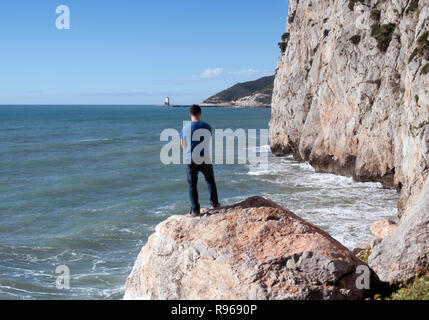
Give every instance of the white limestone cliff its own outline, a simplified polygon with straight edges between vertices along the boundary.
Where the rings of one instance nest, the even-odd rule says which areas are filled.
[[[389,1],[373,0],[290,0],[287,30],[283,38],[283,51],[278,62],[274,87],[270,128],[271,148],[276,155],[293,154],[297,160],[307,161],[319,171],[347,175],[363,181],[379,181],[400,190],[399,214],[404,218],[413,212],[429,171],[429,0],[393,0]],[[425,252],[414,252],[420,256],[421,269],[426,268]],[[377,252],[378,259],[372,261],[383,261],[387,265],[387,259],[379,256],[388,253]],[[402,238],[397,233],[404,229],[399,227],[393,234],[397,240]],[[419,219],[428,219],[429,213],[422,214],[420,209]],[[416,239],[416,241],[428,241],[427,237]],[[418,225],[428,225],[422,222]]]

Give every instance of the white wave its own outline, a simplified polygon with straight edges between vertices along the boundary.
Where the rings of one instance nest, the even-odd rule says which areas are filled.
[[[162,206],[157,209],[162,210],[164,211],[165,210],[169,211],[167,210],[172,210],[176,209],[177,205],[176,204],[172,204],[170,205]]]
[[[270,175],[274,175],[285,174],[289,172],[289,170],[287,166],[269,161],[268,166],[264,165],[248,165],[249,170],[247,174],[250,175],[255,176]]]
[[[31,291],[26,290],[12,287],[8,286],[6,286],[0,285],[0,288],[12,290],[20,292],[24,292],[26,293],[33,294],[33,292]]]

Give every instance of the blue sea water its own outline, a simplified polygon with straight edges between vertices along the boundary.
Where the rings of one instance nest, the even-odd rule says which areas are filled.
[[[165,143],[160,141],[160,132],[167,128],[181,129],[182,122],[187,119],[188,109],[164,109],[151,106],[0,106],[0,299],[119,299],[123,296],[126,279],[140,250],[157,224],[174,214],[186,214],[189,210],[185,170],[181,165],[164,166],[160,161],[160,149]],[[270,155],[268,168],[260,168],[249,165],[215,165],[220,200],[224,204],[234,203],[253,195],[267,196],[327,231],[334,237],[349,247],[369,237],[369,226],[376,220],[395,217],[398,197],[395,191],[383,189],[378,183],[357,183],[348,178],[316,173],[309,165],[297,163],[290,157],[277,158]],[[204,118],[213,128],[250,129],[268,128],[270,109],[241,109],[213,108],[204,110]],[[70,289],[56,289],[56,267],[66,265],[70,270]],[[208,205],[208,196],[204,182],[200,181],[200,196],[203,207]]]

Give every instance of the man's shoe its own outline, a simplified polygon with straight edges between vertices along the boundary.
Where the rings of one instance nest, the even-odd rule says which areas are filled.
[[[212,206],[211,209],[217,209],[221,208],[221,204],[218,203],[218,204]]]
[[[189,213],[192,217],[196,217],[200,216],[200,213],[195,213],[197,212],[190,211]]]

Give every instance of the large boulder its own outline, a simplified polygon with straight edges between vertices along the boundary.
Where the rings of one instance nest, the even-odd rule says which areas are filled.
[[[364,291],[356,287],[357,277],[356,268],[364,263],[358,259],[346,248],[323,231],[270,200],[260,197],[252,197],[238,204],[216,210],[208,211],[206,215],[196,218],[188,216],[173,216],[159,225],[142,250],[127,281],[124,299],[171,299],[175,300],[190,299],[232,299],[363,299]]]
[[[375,247],[369,258],[369,264],[376,272],[378,276],[382,281],[398,285],[404,282],[408,282],[418,275],[423,274],[429,269],[429,178],[428,178],[423,189],[418,198],[410,214],[404,218],[398,228],[388,237]]]

